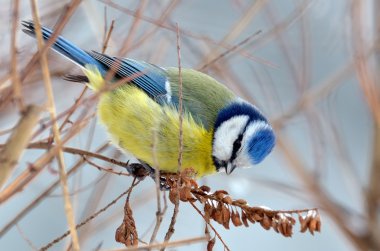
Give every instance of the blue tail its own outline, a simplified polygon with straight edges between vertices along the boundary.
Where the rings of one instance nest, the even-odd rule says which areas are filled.
[[[101,63],[95,59],[90,55],[67,40],[60,36],[59,36],[55,42],[52,46],[53,49],[64,56],[83,67],[87,64],[90,64],[96,66],[102,74],[106,72],[106,67]],[[33,37],[36,36],[34,23],[31,21],[23,21],[22,24],[24,27],[23,31],[27,34]],[[53,32],[49,28],[42,27],[42,35],[44,40],[48,40],[51,36]]]

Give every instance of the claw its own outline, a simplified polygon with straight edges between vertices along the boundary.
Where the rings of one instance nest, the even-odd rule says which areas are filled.
[[[151,174],[151,170],[147,170],[147,169],[144,165],[137,163],[131,163],[133,164],[129,164],[126,168],[129,173],[133,176],[139,179],[139,180],[143,180],[146,176],[150,176]]]

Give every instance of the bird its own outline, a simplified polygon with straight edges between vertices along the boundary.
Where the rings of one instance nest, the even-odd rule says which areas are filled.
[[[97,113],[100,122],[108,133],[112,142],[125,152],[131,154],[142,163],[152,169],[170,173],[177,173],[179,167],[178,160],[180,150],[182,155],[181,169],[192,168],[198,178],[219,172],[230,174],[237,169],[251,167],[260,163],[271,152],[275,145],[276,139],[274,131],[268,120],[257,107],[233,93],[230,89],[210,76],[194,69],[182,68],[180,72],[178,67],[160,67],[150,63],[129,58],[116,57],[93,51],[83,50],[59,35],[51,48],[82,68],[84,75],[67,77],[73,81],[82,81],[87,82],[88,87],[99,94],[99,101],[97,105]],[[32,21],[22,21],[23,31],[32,37],[36,37],[36,27]],[[41,31],[44,40],[48,40],[54,31],[42,26]],[[107,90],[103,89],[112,82],[123,81],[125,78],[125,82],[113,89]],[[106,76],[110,70],[114,73],[111,81],[107,81]],[[182,147],[180,143],[180,131],[182,135]]]

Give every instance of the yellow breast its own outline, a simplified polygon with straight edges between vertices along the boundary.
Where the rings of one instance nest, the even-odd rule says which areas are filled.
[[[153,167],[162,170],[170,172],[176,172],[178,167],[179,141],[179,114],[175,108],[170,106],[162,106],[158,104],[142,91],[132,85],[126,84],[110,92],[102,93],[98,107],[98,113],[101,123],[106,127],[112,138],[117,140],[120,147],[133,154],[135,157],[144,161]],[[185,114],[183,120],[183,157],[182,162],[183,168],[192,168],[197,172],[198,176],[202,176],[215,172],[215,167],[212,160],[212,132],[208,131],[194,121],[190,114]]]

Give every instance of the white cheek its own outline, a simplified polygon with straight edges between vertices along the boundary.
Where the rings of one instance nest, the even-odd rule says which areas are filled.
[[[242,149],[242,151],[238,153],[238,154],[235,160],[234,161],[234,165],[238,168],[248,168],[252,166],[253,165],[251,160],[248,154],[245,150],[246,149]]]
[[[232,152],[233,144],[237,137],[241,133],[245,126],[249,118],[247,115],[240,115],[242,116],[237,116],[230,119],[224,122],[219,126],[214,135],[213,154],[216,157],[221,160],[228,160],[230,157]]]

